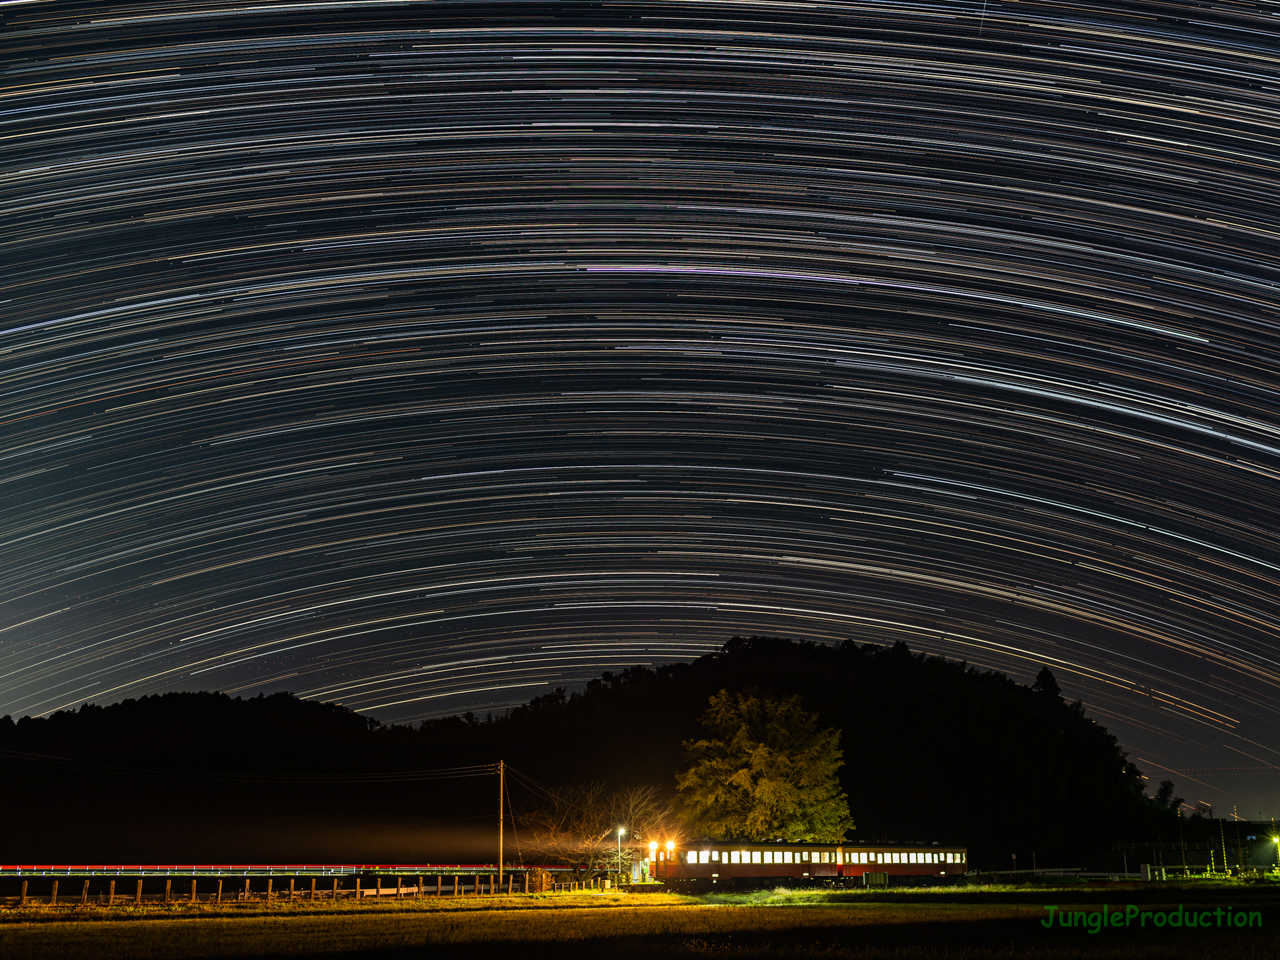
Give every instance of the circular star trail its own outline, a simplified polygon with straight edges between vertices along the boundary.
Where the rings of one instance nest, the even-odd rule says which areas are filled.
[[[1280,476],[1280,5],[1275,3],[709,2],[545,4],[194,2],[183,4],[0,3],[0,712],[19,716],[175,689],[290,690],[396,721],[506,707],[609,670],[695,658],[740,633],[907,644],[1029,681],[1045,663],[1157,780],[1172,774],[1189,800],[1272,814],[1279,760]]]

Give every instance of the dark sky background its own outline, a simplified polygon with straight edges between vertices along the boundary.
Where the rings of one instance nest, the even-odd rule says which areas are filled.
[[[0,712],[20,716],[172,690],[292,691],[397,721],[506,707],[612,669],[696,658],[738,633],[893,642],[1030,680],[1045,663],[1155,781],[1171,775],[1186,799],[1250,816],[1280,814],[1280,501],[1280,4],[995,2],[255,3],[194,0],[181,4],[0,3]]]

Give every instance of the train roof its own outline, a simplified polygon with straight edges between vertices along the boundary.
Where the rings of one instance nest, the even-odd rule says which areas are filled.
[[[833,849],[838,847],[899,848],[911,848],[930,847],[964,849],[965,844],[948,844],[937,841],[859,841],[826,842],[776,839],[762,841],[733,839],[699,838],[681,841],[682,845],[704,844],[727,845],[741,847],[786,846],[824,847]]]

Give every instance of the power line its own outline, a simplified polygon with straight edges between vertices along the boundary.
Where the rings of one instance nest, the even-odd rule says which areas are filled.
[[[66,769],[78,769],[90,772],[154,777],[165,779],[264,783],[349,784],[422,782],[492,775],[497,769],[497,764],[483,764],[445,768],[362,774],[258,774],[230,771],[188,770],[175,770],[110,763],[0,749],[0,757],[20,762]]]

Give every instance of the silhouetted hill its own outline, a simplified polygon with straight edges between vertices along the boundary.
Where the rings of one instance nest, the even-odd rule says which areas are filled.
[[[961,663],[911,654],[905,646],[827,645],[756,637],[733,639],[718,653],[690,663],[604,674],[579,693],[553,692],[488,722],[455,716],[412,727],[383,726],[342,707],[303,701],[286,694],[241,700],[214,693],[176,693],[58,713],[44,719],[0,720],[0,774],[9,788],[0,797],[0,816],[29,826],[0,860],[175,859],[411,860],[468,858],[488,851],[487,809],[496,807],[496,785],[488,778],[442,781],[416,780],[411,771],[504,761],[544,784],[601,778],[619,785],[653,783],[674,794],[674,774],[683,765],[681,742],[701,735],[697,720],[714,691],[754,687],[775,698],[797,694],[825,725],[842,729],[846,763],[842,777],[857,827],[853,840],[917,840],[967,844],[977,867],[1008,866],[1015,851],[1025,866],[1035,851],[1040,864],[1107,866],[1112,842],[1177,836],[1178,819],[1142,797],[1142,779],[1108,732],[1050,689],[1035,690]],[[516,787],[511,798],[518,808],[535,801]]]
[[[1177,838],[1177,818],[1143,798],[1143,780],[1106,729],[1085,716],[1083,706],[958,662],[912,654],[905,645],[825,645],[753,636],[733,639],[718,654],[653,670],[635,668],[591,682],[580,695],[546,695],[491,723],[468,727],[454,718],[429,724],[423,732],[436,741],[467,738],[500,750],[515,766],[539,770],[549,780],[602,778],[625,783],[655,782],[674,790],[672,773],[682,765],[681,742],[702,735],[697,721],[714,691],[754,686],[775,698],[799,693],[806,709],[819,713],[823,725],[841,729],[846,762],[842,779],[857,827],[853,840],[921,840],[968,844],[979,866],[1007,868],[1015,851],[1024,867],[1036,852],[1039,864],[1104,867],[1113,842],[1150,837]]]

